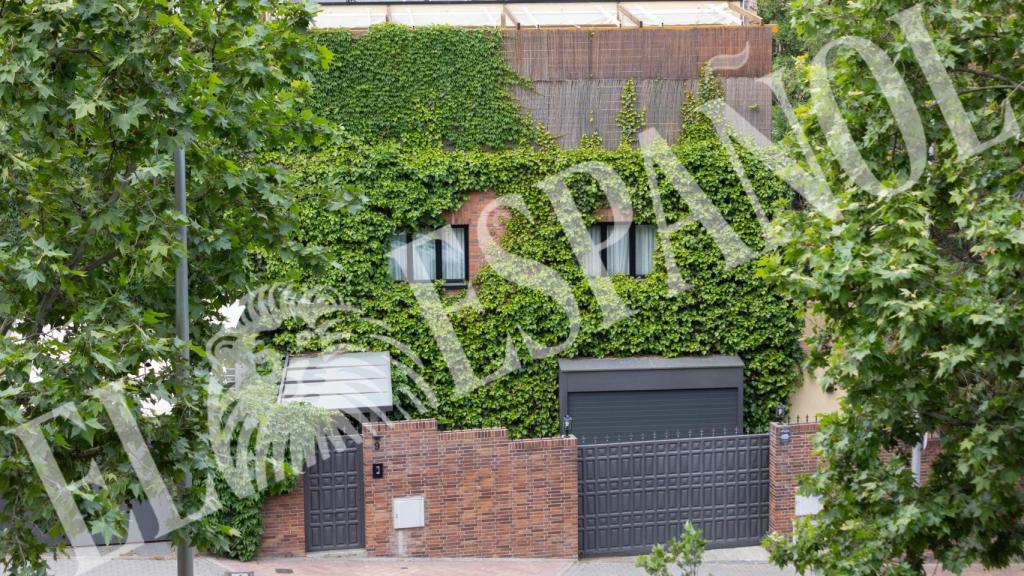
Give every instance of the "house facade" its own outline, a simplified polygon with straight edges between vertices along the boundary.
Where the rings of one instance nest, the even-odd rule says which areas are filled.
[[[361,79],[343,88],[346,101],[329,110],[363,129],[355,143],[316,153],[295,171],[311,199],[299,235],[337,255],[341,265],[329,270],[285,262],[308,283],[326,285],[354,301],[373,321],[372,327],[339,322],[348,347],[391,354],[392,417],[366,423],[307,470],[298,489],[267,502],[264,552],[274,555],[356,548],[380,556],[560,557],[640,552],[677,534],[682,522],[693,520],[715,546],[755,545],[770,527],[770,421],[796,382],[799,330],[795,306],[756,275],[752,257],[731,262],[702,225],[691,220],[694,208],[667,174],[684,168],[752,256],[764,246],[758,217],[787,203],[789,189],[758,166],[751,167],[758,203],[747,195],[726,150],[713,134],[684,123],[684,112],[710,64],[728,103],[741,117],[741,136],[764,139],[771,124],[771,92],[759,79],[771,71],[771,32],[748,3],[708,1],[654,2],[367,2],[324,3],[316,24],[326,32],[343,29],[344,65]],[[462,70],[495,71],[495,62],[458,60],[486,52],[498,34],[497,58],[519,78],[494,98],[511,97],[528,122],[542,125],[554,144],[499,148],[500,138],[462,140],[456,130],[486,106],[464,94],[453,95],[451,78]],[[635,111],[672,146],[655,167],[629,145],[621,119],[627,84],[636,87]],[[629,206],[623,209],[584,177],[564,176],[580,166],[600,165],[623,183]],[[358,116],[376,98],[399,103],[404,93],[415,114],[376,124]],[[340,188],[367,198],[358,213],[334,214],[315,203]],[[415,34],[437,35],[455,54],[412,56],[388,51],[416,44]],[[563,177],[564,197],[536,184]],[[668,289],[670,270],[687,280],[686,289]],[[402,60],[393,82],[373,75]],[[425,125],[428,145],[405,131]],[[346,79],[326,75],[319,85],[336,87]],[[340,374],[331,381],[362,383],[361,376]],[[444,99],[458,100],[465,110],[444,109]],[[564,201],[572,209],[557,214],[554,205]],[[299,390],[305,384],[287,376],[284,381]],[[330,345],[318,341],[311,350],[329,351]],[[494,248],[506,259],[495,265]]]

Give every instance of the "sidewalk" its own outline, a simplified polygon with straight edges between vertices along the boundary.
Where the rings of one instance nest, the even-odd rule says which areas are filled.
[[[195,576],[224,576],[229,572],[251,572],[256,576],[332,576],[336,575],[353,576],[647,576],[643,571],[635,567],[633,557],[598,558],[581,560],[475,559],[369,558],[364,556],[315,556],[302,558],[264,558],[254,562],[241,562],[197,556],[195,563]],[[796,574],[792,569],[781,570],[767,563],[767,554],[762,548],[754,547],[707,551],[701,575],[728,576],[792,576]],[[89,576],[176,576],[175,553],[168,545],[148,545],[132,555],[109,562],[85,574]],[[1024,564],[1002,570],[987,572],[979,568],[968,569],[963,576],[1024,576]],[[50,563],[52,576],[75,576],[77,566],[73,559],[63,559]],[[950,576],[930,566],[928,575]]]
[[[233,571],[253,571],[255,576],[278,576],[283,573],[298,576],[332,576],[336,575],[353,576],[565,576],[574,564],[572,560],[483,559],[410,559],[376,558],[289,558],[285,559],[268,559],[246,563],[221,560],[217,563]]]
[[[700,573],[704,575],[712,574],[716,576],[792,576],[797,573],[791,569],[781,570],[769,564],[767,552],[759,547],[748,547],[744,548],[720,549],[706,551]],[[564,576],[646,576],[645,572],[635,566],[635,557],[615,557],[609,558],[583,559],[577,562]]]

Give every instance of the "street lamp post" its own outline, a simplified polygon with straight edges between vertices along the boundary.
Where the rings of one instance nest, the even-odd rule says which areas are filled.
[[[189,329],[189,276],[187,254],[188,231],[186,223],[178,227],[179,240],[183,251],[177,265],[175,280],[176,324],[176,337],[185,344],[177,374],[180,386],[185,387],[189,377],[190,352],[188,344],[190,340]],[[185,155],[183,149],[176,149],[174,155],[175,197],[175,208],[183,217],[187,218],[185,172]],[[190,539],[186,537],[177,550],[177,576],[194,576],[193,557]],[[186,470],[184,487],[187,489],[191,487],[191,474]]]

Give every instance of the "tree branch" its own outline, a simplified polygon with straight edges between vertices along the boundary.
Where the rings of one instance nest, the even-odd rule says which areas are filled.
[[[998,80],[1007,84],[1015,84],[1014,80],[1002,75],[969,68],[958,68],[960,67],[952,69],[956,72],[967,73],[986,78]]]
[[[81,271],[88,273],[93,271],[96,269],[101,267],[121,254],[119,249],[116,248],[94,259],[88,263],[82,266]]]
[[[42,330],[45,325],[45,321],[48,317],[50,312],[58,297],[62,292],[59,287],[55,285],[48,290],[41,303],[33,322],[33,328],[28,338],[33,341],[42,334]]]
[[[965,94],[984,91],[995,90],[1014,90],[1021,86],[1020,84],[1016,85],[1011,85],[1001,84],[999,85],[994,85],[972,88],[961,91],[959,94]]]
[[[0,337],[6,336],[7,333],[14,324],[16,320],[12,317],[4,319],[2,323],[0,323]]]
[[[97,53],[89,49],[83,48],[78,48],[64,47],[59,49],[67,52],[79,54],[84,54],[89,56],[101,65],[105,67],[107,63]]]
[[[99,454],[103,451],[104,447],[103,445],[98,445],[76,453],[76,457],[83,460],[90,458]]]
[[[39,336],[52,309],[62,291],[58,282],[48,290],[38,308],[36,316],[34,317],[32,329],[28,338],[33,340]],[[68,262],[68,268],[73,269],[78,265],[85,253],[92,236],[88,234],[81,240],[74,253]],[[109,210],[119,199],[121,194],[121,190],[116,190],[104,208]]]

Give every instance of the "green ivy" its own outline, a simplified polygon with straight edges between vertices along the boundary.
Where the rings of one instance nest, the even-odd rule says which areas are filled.
[[[714,73],[710,66],[706,65],[702,67],[696,93],[687,93],[680,110],[681,114],[681,137],[707,137],[715,132],[714,123],[703,108],[703,104],[714,102],[725,98],[725,89],[723,83]],[[721,110],[713,110],[711,114],[721,114]]]
[[[562,356],[603,356],[737,354],[746,361],[745,416],[748,427],[762,430],[770,422],[773,406],[785,401],[795,381],[800,331],[796,307],[756,276],[753,262],[729,269],[711,237],[697,224],[687,224],[671,237],[678,267],[693,287],[679,295],[668,295],[662,248],[655,255],[655,271],[646,278],[614,277],[614,283],[623,301],[637,313],[603,330],[601,313],[545,193],[534,185],[542,179],[583,161],[598,160],[612,165],[628,186],[638,222],[655,222],[643,159],[638,151],[589,148],[568,151],[521,149],[500,152],[456,151],[405,147],[395,142],[371,144],[351,141],[310,154],[283,156],[304,190],[300,228],[295,232],[302,242],[322,247],[334,267],[266,259],[268,273],[335,289],[367,317],[384,323],[387,337],[407,345],[423,364],[418,366],[401,347],[391,346],[393,357],[416,369],[437,395],[437,407],[420,410],[402,393],[396,394],[396,404],[413,415],[436,417],[445,428],[505,426],[517,437],[554,435],[558,431],[557,363],[554,359],[530,360],[521,339],[520,328],[539,341],[552,346],[566,337],[569,325],[560,305],[542,293],[510,283],[486,266],[473,282],[478,307],[464,306],[449,317],[477,374],[487,374],[502,366],[507,338],[519,343],[523,365],[519,370],[467,395],[457,398],[447,365],[421,313],[409,285],[390,280],[386,255],[393,232],[430,229],[444,224],[443,213],[458,207],[471,192],[492,189],[500,195],[521,195],[531,216],[514,212],[502,242],[509,252],[554,268],[571,284],[582,311],[582,327],[575,343]],[[763,247],[762,229],[721,144],[713,137],[688,138],[672,149],[744,241],[757,251]],[[765,169],[748,160],[748,174],[768,212],[789,200],[789,190]],[[349,317],[337,321],[333,335],[343,334],[348,344],[379,348],[382,342],[374,336],[382,327]],[[605,205],[604,194],[591,180],[580,176],[569,183],[579,209],[586,215]],[[677,193],[661,178],[668,221],[683,221],[690,211]],[[362,209],[352,214],[331,209],[340,194],[354,192],[366,197]],[[280,345],[309,350],[330,345],[287,333],[279,336]],[[393,373],[396,391],[415,386],[406,374]],[[449,305],[462,301],[464,294],[445,294],[440,285],[436,288]]]
[[[737,354],[745,360],[745,421],[751,429],[766,429],[776,404],[785,401],[798,377],[800,324],[795,306],[756,275],[754,262],[728,269],[716,244],[700,225],[688,222],[670,237],[677,264],[690,289],[675,295],[668,294],[662,245],[657,248],[654,271],[645,278],[612,277],[621,299],[636,313],[604,329],[601,312],[545,193],[535,184],[580,162],[601,161],[613,167],[627,185],[638,222],[655,223],[649,181],[641,154],[627,146],[609,152],[595,134],[576,150],[559,150],[542,126],[536,129],[519,111],[508,88],[525,83],[504,62],[499,33],[431,26],[414,30],[390,25],[374,27],[363,37],[343,32],[324,33],[321,38],[335,54],[332,67],[318,79],[313,99],[318,111],[346,126],[346,135],[335,144],[306,154],[278,154],[266,160],[288,165],[302,193],[297,240],[322,252],[326,260],[284,261],[266,253],[255,260],[269,278],[331,288],[360,311],[334,318],[327,338],[311,336],[301,325],[276,335],[277,344],[298,351],[315,351],[343,344],[368,349],[387,349],[412,371],[393,371],[396,408],[410,416],[435,418],[447,429],[506,426],[516,438],[558,434],[557,359],[531,360],[521,334],[545,345],[558,345],[570,332],[562,305],[539,291],[506,280],[487,265],[473,281],[473,298],[435,286],[475,373],[482,376],[501,368],[510,340],[524,361],[519,369],[466,395],[456,395],[453,378],[409,285],[390,280],[387,258],[390,238],[397,231],[420,231],[442,226],[444,212],[457,209],[473,191],[521,197],[530,216],[514,210],[502,242],[508,252],[551,268],[568,282],[581,309],[582,323],[577,339],[560,357]],[[722,145],[704,118],[700,130],[688,130],[673,150],[743,240],[755,251],[764,247],[762,228]],[[746,157],[747,174],[769,216],[790,199],[790,190],[766,169]],[[590,214],[606,205],[604,192],[586,176],[570,178],[569,187],[582,214]],[[661,174],[658,176],[668,222],[686,221],[690,209]],[[634,114],[620,118],[631,135],[643,122],[632,82],[622,96]],[[722,88],[709,73],[701,82],[700,95],[713,96]],[[364,198],[359,211],[338,210],[354,195]],[[429,402],[411,372],[432,388],[436,402]],[[690,98],[691,122],[697,122],[699,99]]]
[[[298,475],[293,472],[286,475],[283,481],[271,483],[265,490],[244,498],[238,497],[227,483],[219,477],[215,479],[216,490],[221,506],[216,513],[204,519],[202,523],[204,551],[218,556],[245,561],[254,560],[259,550],[264,529],[264,520],[263,507],[266,500],[271,496],[291,491],[297,485]]]
[[[520,112],[519,104],[507,90],[511,86],[529,87],[530,83],[509,67],[503,56],[501,33],[495,30],[474,30],[444,26],[431,26],[415,29],[393,24],[372,26],[363,36],[346,31],[323,31],[318,40],[336,55],[327,71],[316,70],[311,106],[314,112],[342,125],[351,132],[373,141],[394,139],[415,145],[442,144],[459,149],[503,149],[534,141],[535,133],[530,120]]]
[[[638,143],[639,134],[647,124],[647,117],[646,108],[638,108],[635,80],[630,78],[624,85],[620,99],[620,110],[617,116],[616,121],[621,130],[620,147],[635,147]]]

